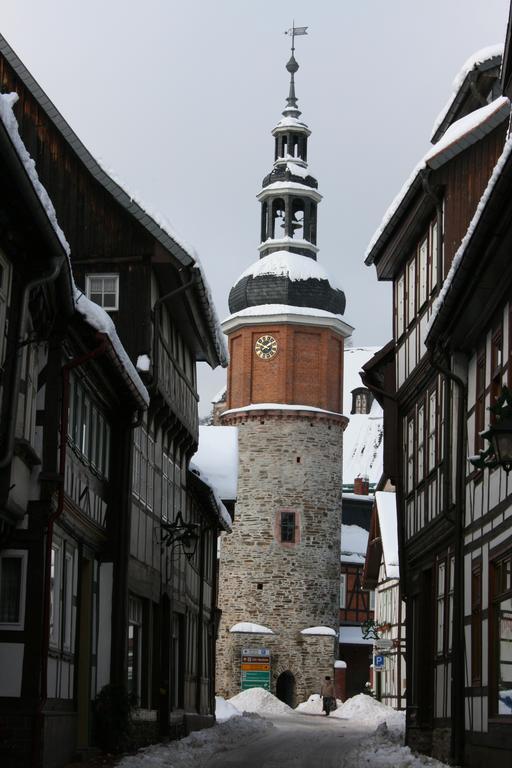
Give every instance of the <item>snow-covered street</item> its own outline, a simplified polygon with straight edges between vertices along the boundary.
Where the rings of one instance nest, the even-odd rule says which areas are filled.
[[[425,766],[444,768],[444,764],[423,756],[416,757],[403,745],[403,715],[362,694],[347,701],[328,717],[321,713],[321,702],[316,695],[293,711],[270,694],[259,689],[243,693],[228,702],[218,700],[217,711],[218,717],[228,717],[212,728],[196,732],[184,739],[164,745],[154,745],[120,761],[120,768],[368,768],[419,768]]]

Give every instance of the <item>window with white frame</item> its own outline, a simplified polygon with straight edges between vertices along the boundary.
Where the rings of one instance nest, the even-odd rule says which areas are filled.
[[[107,311],[117,311],[119,308],[119,274],[99,274],[90,274],[86,275],[86,295],[93,301]]]
[[[428,240],[426,237],[421,243],[419,247],[418,256],[419,280],[419,291],[418,302],[420,307],[424,304],[427,298],[428,288]]]
[[[54,544],[51,549],[50,572],[50,617],[49,630],[50,644],[54,646],[59,646],[60,613],[61,581],[61,569],[62,565],[61,558],[62,553],[60,545]]]
[[[369,593],[369,610],[371,611],[375,611],[375,590],[370,590]]]
[[[418,408],[417,417],[417,479],[419,484],[423,480],[424,476],[424,422],[425,410],[423,402]]]
[[[345,610],[346,606],[346,574],[340,574],[340,608]]]
[[[7,331],[7,308],[9,303],[11,274],[11,269],[9,264],[0,250],[0,365],[2,364],[5,356],[5,350]]]
[[[140,704],[141,692],[141,668],[142,646],[142,632],[143,614],[142,601],[135,597],[129,596],[128,649],[127,678],[128,691],[137,703]]]
[[[416,265],[414,257],[408,265],[407,270],[407,307],[408,309],[407,314],[407,324],[409,324],[415,319],[416,303]]]
[[[436,601],[437,605],[436,650],[438,654],[442,654],[444,651],[445,625],[445,613],[446,591],[446,563],[444,560],[439,562],[437,568],[437,596]]]
[[[404,311],[405,289],[405,284],[404,275],[401,274],[396,284],[396,338],[398,338],[404,333]]]
[[[26,569],[28,552],[21,550],[4,550],[0,555],[0,629],[22,630],[24,626]]]
[[[437,456],[436,450],[437,442],[436,425],[437,427],[437,392],[435,389],[430,392],[429,397],[428,429],[428,471],[433,470],[436,464]]]
[[[431,245],[430,252],[430,290],[431,292],[437,287],[438,271],[438,225],[436,220],[431,224],[430,235],[430,241]]]
[[[414,420],[412,417],[407,424],[407,492],[411,493],[414,487],[414,453],[415,455],[414,447]]]

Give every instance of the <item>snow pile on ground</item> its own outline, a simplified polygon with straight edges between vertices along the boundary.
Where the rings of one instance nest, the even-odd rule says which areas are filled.
[[[194,732],[185,738],[159,745],[155,745],[142,749],[135,755],[126,757],[119,762],[118,768],[192,768],[201,768],[207,764],[212,755],[221,753],[253,740],[259,739],[266,735],[274,727],[272,723],[254,714],[250,714],[228,720],[213,727]]]
[[[322,714],[323,712],[322,705],[323,707],[322,697],[318,694],[313,694],[309,696],[308,701],[299,703],[297,707],[296,706],[296,711],[302,712],[306,714]],[[341,700],[337,699],[337,704],[338,708],[342,703]]]
[[[230,719],[234,717],[239,717],[243,714],[234,705],[227,701],[221,696],[216,696],[215,699],[216,704],[215,713],[217,722],[222,722]]]
[[[382,723],[387,723],[388,727],[393,729],[393,731],[403,732],[405,725],[405,713],[401,712],[389,707],[366,694],[359,694],[346,700],[336,711],[331,714],[332,717],[359,721],[377,726]]]
[[[356,765],[360,768],[366,766],[374,768],[447,768],[446,764],[424,755],[416,755],[412,753],[409,747],[402,746],[396,737],[389,733],[386,723],[382,723],[377,729],[374,735],[361,743],[354,758],[354,762],[349,764]]]
[[[228,702],[235,706],[239,711],[259,714],[263,716],[268,715],[275,715],[290,714],[294,711],[291,708],[268,691],[262,688],[257,687],[245,690],[229,699]]]

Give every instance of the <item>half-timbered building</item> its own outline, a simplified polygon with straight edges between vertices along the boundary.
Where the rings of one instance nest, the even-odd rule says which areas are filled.
[[[429,319],[458,249],[502,150],[509,116],[509,99],[499,95],[500,51],[492,47],[476,54],[466,63],[457,78],[455,94],[436,122],[431,146],[385,216],[368,249],[365,262],[376,267],[378,279],[392,281],[394,298],[394,335],[392,347],[367,374],[366,382],[373,380],[390,422],[396,448],[394,466],[388,466],[389,478],[396,484],[402,589],[407,602],[407,740],[410,745],[444,759],[462,761],[464,730],[463,703],[465,659],[462,653],[463,565],[461,548],[463,518],[459,509],[455,468],[464,446],[464,431],[456,415],[457,391],[456,372],[446,356],[429,352],[426,343]],[[395,378],[393,389],[382,389],[383,382]],[[389,364],[394,367],[393,377],[385,370]]]
[[[149,408],[138,420],[133,439],[124,438],[115,459],[130,469],[130,492],[119,495],[126,527],[118,533],[118,553],[127,575],[123,583],[116,581],[117,598],[112,601],[113,627],[110,648],[116,683],[127,687],[140,714],[139,729],[150,740],[213,722],[213,639],[215,635],[215,557],[217,532],[230,526],[221,502],[189,469],[189,460],[198,447],[196,361],[203,360],[213,366],[226,363],[226,351],[204,274],[193,250],[186,248],[168,228],[151,217],[99,166],[4,39],[0,37],[0,83],[3,91],[16,92],[19,100],[15,108],[22,140],[36,163],[39,176],[53,202],[60,225],[66,233],[75,280],[83,295],[76,308],[88,308],[86,320],[94,317],[96,304],[109,323],[115,323],[124,347],[127,365],[133,362],[150,395]],[[83,381],[82,370],[70,376],[73,414],[85,414],[89,428],[77,426],[70,438],[73,448],[66,466],[66,479],[76,505],[86,506],[96,523],[106,524],[104,490],[114,465],[102,466],[113,444],[113,425],[109,432],[108,410],[113,405],[102,406],[99,385]],[[107,677],[83,665],[66,683],[72,710],[80,706],[89,713],[77,743],[85,748],[94,742],[91,703]],[[91,612],[97,601],[98,571],[91,565],[88,593],[78,580],[71,600],[82,600]],[[185,558],[182,535],[176,531],[195,533],[196,551]],[[108,644],[104,623],[95,623],[95,639],[87,642]],[[100,603],[100,619],[109,614],[110,605]],[[63,544],[60,569],[69,571]],[[70,629],[76,640],[81,630],[78,624]],[[91,472],[86,476],[81,466],[84,462]],[[56,415],[46,410],[47,421]],[[26,387],[35,387],[28,378]]]
[[[382,656],[384,664],[381,668],[374,667],[373,680],[376,698],[389,706],[399,709],[405,708],[406,676],[405,645],[405,605],[400,590],[396,502],[394,490],[386,486],[384,490],[376,491],[370,524],[370,529],[363,576],[363,587],[368,590],[375,590],[375,606],[374,617],[375,625],[374,656]]]

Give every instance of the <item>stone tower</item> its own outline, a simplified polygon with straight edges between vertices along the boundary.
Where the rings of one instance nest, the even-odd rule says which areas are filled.
[[[342,320],[346,299],[317,261],[317,206],[321,199],[317,182],[308,169],[308,141],[311,131],[300,118],[293,77],[299,68],[293,53],[286,66],[290,76],[290,90],[282,118],[272,132],[275,139],[274,167],[264,179],[258,198],[261,204],[260,258],[243,272],[229,294],[230,317],[222,325],[229,339],[230,359],[226,407],[221,423],[239,426],[239,462],[238,495],[233,533],[222,540],[219,606],[222,612],[217,649],[217,691],[229,697],[242,690],[241,650],[270,651],[270,678],[265,679],[265,664],[249,664],[262,674],[244,674],[244,686],[263,685],[292,706],[318,690],[323,675],[333,673],[339,621],[340,527],[342,476],[342,437],[347,420],[342,414],[343,346],[353,329]]]

